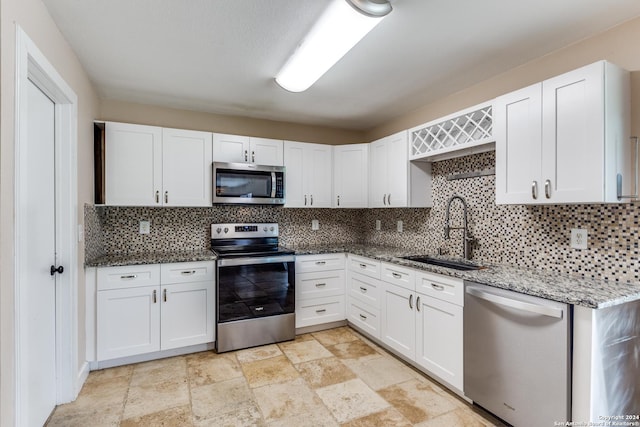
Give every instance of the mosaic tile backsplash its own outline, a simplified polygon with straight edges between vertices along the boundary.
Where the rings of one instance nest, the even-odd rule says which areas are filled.
[[[570,273],[585,277],[634,282],[640,281],[639,242],[639,203],[612,205],[503,206],[495,205],[495,176],[487,176],[449,181],[445,178],[451,174],[489,169],[495,166],[494,151],[433,163],[433,207],[429,209],[290,209],[269,207],[152,208],[85,206],[86,248],[86,258],[108,253],[203,249],[209,248],[210,224],[217,222],[279,222],[281,229],[281,242],[286,245],[359,242],[400,247],[419,253],[435,253],[440,247],[454,256],[462,256],[462,230],[452,230],[450,240],[444,240],[444,225],[447,200],[456,193],[467,201],[470,233],[475,240],[473,246],[473,259],[479,262],[507,263],[559,273]],[[588,234],[588,250],[573,250],[569,244],[571,228],[587,228]],[[461,203],[454,201],[451,211],[451,226],[462,224]],[[151,221],[151,234],[138,235],[138,222],[143,219]],[[320,231],[311,231],[311,219],[320,220]],[[403,233],[396,232],[397,220],[403,220]],[[382,230],[375,231],[375,220],[381,220]]]

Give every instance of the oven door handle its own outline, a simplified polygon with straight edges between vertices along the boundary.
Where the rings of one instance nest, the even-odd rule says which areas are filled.
[[[249,265],[278,263],[293,262],[295,261],[295,255],[281,255],[279,256],[256,257],[234,258],[222,259],[218,259],[217,262],[218,267],[235,266]]]

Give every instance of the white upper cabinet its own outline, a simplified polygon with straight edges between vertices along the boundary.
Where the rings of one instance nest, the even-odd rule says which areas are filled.
[[[162,129],[157,127],[109,122],[105,124],[105,203],[109,205],[142,206],[161,206],[162,174]]]
[[[370,154],[369,207],[431,207],[431,164],[426,162],[408,162],[408,131],[403,131],[370,143]]]
[[[203,132],[174,129],[163,129],[163,160],[162,164],[163,178],[163,206],[210,206],[212,202],[212,134],[208,132]]]
[[[330,145],[284,141],[284,160],[286,183],[286,202],[285,207],[308,208],[327,208],[331,206],[332,182],[333,178],[332,173],[333,166],[332,161],[332,149]]]
[[[264,165],[282,166],[284,164],[283,155],[283,141],[279,140],[215,133],[213,136],[213,157],[214,161],[233,163],[254,163]]]
[[[351,144],[349,145],[334,146],[334,197],[333,206],[340,208],[364,208],[368,207],[368,166],[369,162],[368,155],[369,144]]]
[[[608,62],[600,61],[503,96],[496,100],[494,118],[496,141],[496,203],[504,204],[617,203],[617,174],[621,175],[623,193],[630,194],[631,148],[629,139],[630,115],[629,73]]]
[[[164,129],[157,127],[107,122],[105,128],[105,204],[110,205],[139,206],[211,206],[211,172],[212,152],[211,133],[173,129]]]

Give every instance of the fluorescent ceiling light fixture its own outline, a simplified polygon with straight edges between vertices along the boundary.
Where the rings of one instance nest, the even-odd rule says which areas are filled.
[[[392,9],[390,3],[386,0],[333,0],[275,78],[276,82],[285,89],[292,92],[301,92],[307,89],[314,83],[339,60],[384,18]]]

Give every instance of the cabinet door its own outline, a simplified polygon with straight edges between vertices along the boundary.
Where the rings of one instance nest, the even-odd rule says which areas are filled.
[[[542,84],[536,84],[497,98],[494,107],[494,133],[496,137],[496,204],[515,204],[540,203],[544,196],[544,184],[541,180],[542,140]]]
[[[307,187],[308,185],[308,175],[305,163],[305,157],[306,153],[305,148],[306,144],[297,142],[285,141],[284,146],[284,159],[286,188],[286,200],[285,207],[289,207],[296,208],[305,207],[309,204]]]
[[[417,303],[416,362],[421,366],[459,390],[463,391],[463,307],[417,293],[419,299]]]
[[[404,207],[408,206],[408,138],[406,130],[387,137],[387,169],[388,173],[387,178],[387,205],[390,207]]]
[[[320,144],[310,144],[307,148],[307,158],[305,162],[305,169],[308,176],[308,191],[310,195],[310,206],[314,208],[327,208],[331,207],[332,197],[332,188],[333,176],[332,171],[333,167],[332,150],[331,146]]]
[[[283,152],[283,141],[271,139],[250,137],[250,145],[249,162],[263,165],[282,166],[284,165]]]
[[[161,286],[161,294],[161,346],[163,350],[211,342],[215,340],[214,333],[215,322],[214,309],[214,281],[185,283]]]
[[[368,144],[353,144],[349,145],[339,146],[334,147],[334,206],[346,208],[366,208],[368,204]]]
[[[158,286],[148,286],[102,291],[97,292],[97,360],[105,360],[152,352],[160,350],[160,298]]]
[[[370,157],[369,166],[370,170],[369,191],[369,207],[374,208],[387,207],[388,181],[388,146],[386,138],[372,142],[369,147],[370,153]]]
[[[598,62],[547,80],[542,83],[543,100],[542,167],[542,184],[541,199],[546,203],[597,202],[603,200],[604,178],[604,63]],[[545,184],[549,195],[545,195]]]
[[[223,134],[213,133],[213,161],[219,162],[240,163],[245,163],[250,161],[249,153],[249,137],[236,135]]]
[[[384,343],[401,354],[411,359],[415,358],[416,342],[416,330],[415,307],[416,299],[413,292],[404,288],[383,282],[383,290],[381,314],[381,338]]]
[[[148,126],[106,122],[105,127],[105,204],[110,205],[139,206],[161,206],[162,176],[162,135],[161,128]]]
[[[163,206],[210,206],[212,202],[212,133],[173,129],[163,129]]]

